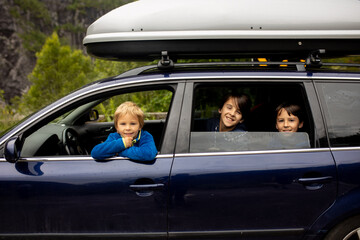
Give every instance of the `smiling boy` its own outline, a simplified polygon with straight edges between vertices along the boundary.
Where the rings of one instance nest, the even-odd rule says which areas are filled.
[[[246,131],[246,128],[244,124],[244,120],[248,115],[250,111],[251,103],[250,99],[247,95],[243,94],[231,94],[226,96],[222,104],[218,110],[219,114],[220,114],[220,118],[213,118],[208,120],[207,127],[207,131],[227,132],[232,131]]]
[[[141,128],[144,126],[144,113],[134,102],[125,102],[119,106],[115,112],[114,117],[114,122],[117,132],[109,134],[109,135],[106,141],[95,146],[91,153],[92,157],[100,160],[115,156],[127,157],[134,160],[151,161],[156,157],[157,151],[154,140],[151,134]]]
[[[300,106],[295,104],[285,103],[281,103],[276,109],[277,116],[276,121],[276,129],[280,132],[296,132],[301,128],[303,127],[303,114]]]

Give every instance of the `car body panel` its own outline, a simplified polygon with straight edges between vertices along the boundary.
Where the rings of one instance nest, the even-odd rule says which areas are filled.
[[[175,234],[177,238],[186,238],[190,236],[197,236],[217,238],[221,239],[225,235],[236,240],[240,236],[247,236],[251,239],[256,239],[262,236],[277,239],[282,236],[286,239],[300,239],[304,236],[316,219],[335,202],[337,191],[337,179],[336,166],[330,148],[308,149],[296,151],[262,151],[222,153],[205,153],[189,154],[189,141],[194,85],[210,81],[208,80],[193,79],[186,84],[183,108],[181,114],[182,118],[178,136],[176,154],[171,177],[169,215],[169,235]],[[305,78],[292,79],[292,83],[303,82],[309,97],[315,98],[315,102],[310,103],[312,111],[319,110],[313,84]],[[329,176],[329,181],[324,184],[311,183],[310,185],[302,185],[298,179],[311,178],[321,178]],[[319,111],[313,116],[321,118],[315,121],[317,133],[324,137],[324,122]],[[265,79],[275,84],[283,80],[275,77],[274,79]],[[257,77],[256,82],[261,83],[264,79]],[[252,79],[242,79],[243,82],[252,82]],[[223,79],[223,83],[232,81],[230,79]],[[285,204],[284,199],[288,199]]]
[[[359,156],[360,147],[354,147],[352,148],[338,148],[332,149],[332,153],[336,161],[338,178],[338,192],[336,200],[332,206],[319,217],[308,232],[306,239],[313,239],[311,240],[323,239],[326,233],[340,223],[347,219],[360,214],[360,189],[358,183],[359,183],[358,170],[360,166],[359,161]]]
[[[137,77],[124,78],[118,77],[93,84],[75,92],[33,115],[2,137],[0,148],[13,136],[26,136],[28,131],[39,126],[54,114],[58,115],[77,105],[119,92],[168,86],[175,91],[166,122],[159,155],[155,161],[147,163],[115,158],[99,162],[88,156],[49,156],[21,158],[15,165],[0,157],[0,217],[7,220],[0,227],[2,238],[42,237],[107,237],[147,239],[194,239],[198,238],[213,239],[237,239],[241,236],[247,239],[316,239],[321,237],[338,222],[359,213],[359,181],[357,175],[359,148],[330,148],[321,106],[314,81],[356,81],[360,79],[358,74],[307,72],[203,71],[141,75]],[[194,87],[198,84],[220,82],[262,84],[294,83],[303,85],[314,127],[313,148],[302,149],[205,153],[189,153]],[[103,139],[106,135],[101,129],[111,127],[113,123],[91,124],[77,127],[81,133],[102,132],[98,137]],[[150,185],[153,191],[144,191],[144,185]],[[130,185],[141,185],[134,186],[138,193],[131,190]],[[67,121],[64,127],[70,127],[71,123]]]
[[[95,161],[91,158],[83,159],[79,157],[69,157],[53,159],[44,157],[43,160],[33,160],[19,161],[15,165],[2,162],[0,170],[1,208],[1,219],[6,219],[2,224],[0,235],[13,233],[20,234],[34,234],[40,236],[44,234],[77,234],[81,233],[85,235],[110,233],[115,234],[128,233],[126,234],[157,233],[166,237],[167,206],[167,200],[170,168],[172,163],[172,156],[162,156],[149,163],[134,162],[124,159],[115,159],[101,162]],[[153,184],[161,184],[160,188],[153,190],[142,190],[138,192],[132,189],[132,185],[150,185]]]
[[[304,231],[327,209],[332,205],[335,200],[337,191],[336,176],[336,170],[332,156],[329,150],[315,152],[301,152],[297,153],[284,151],[280,153],[265,152],[244,154],[221,154],[215,155],[205,154],[182,156],[176,156],[172,171],[169,219],[170,232],[175,231],[220,231],[247,230],[257,231],[278,229],[287,230],[294,230],[300,239],[303,233],[297,230],[301,229]],[[313,183],[309,185],[303,185],[298,181],[303,178],[311,178],[330,176],[329,182],[322,184]]]

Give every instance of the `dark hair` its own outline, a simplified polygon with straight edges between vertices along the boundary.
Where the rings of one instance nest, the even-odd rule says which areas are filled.
[[[304,121],[304,113],[301,106],[298,104],[286,102],[284,102],[277,106],[276,111],[276,116],[280,115],[279,114],[279,111],[283,108],[286,110],[289,115],[291,114],[299,118],[299,121],[300,123]]]
[[[227,95],[223,98],[222,105],[218,108],[220,109],[223,107],[224,103],[230,99],[230,98],[234,98],[238,108],[240,109],[242,115],[242,119],[247,119],[247,118],[250,114],[251,104],[252,106],[251,100],[248,95],[244,94],[236,94],[232,93]]]

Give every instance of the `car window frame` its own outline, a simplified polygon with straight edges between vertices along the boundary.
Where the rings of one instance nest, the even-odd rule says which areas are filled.
[[[162,81],[165,79],[152,78],[153,81],[145,80],[144,82],[140,81],[128,82],[124,84],[116,82],[102,83],[104,86],[96,88],[85,89],[81,89],[70,94],[56,101],[42,109],[33,115],[34,119],[30,118],[23,124],[19,130],[15,131],[9,132],[12,136],[20,136],[20,140],[23,142],[25,138],[63,114],[82,105],[82,104],[110,97],[118,94],[142,91],[151,89],[155,90],[162,89],[170,89],[173,93],[164,127],[161,149],[158,149],[160,155],[164,154],[165,157],[169,157],[169,154],[173,154],[175,143],[175,139],[173,134],[177,132],[177,127],[179,120],[180,110],[176,111],[176,109],[180,109],[182,100],[183,94],[183,85],[178,81]],[[42,156],[20,157],[19,161],[46,161],[59,160],[63,161],[76,160],[95,160],[89,155],[66,155]],[[129,160],[129,159],[121,157],[114,157],[113,160]]]
[[[303,149],[270,150],[262,150],[259,152],[289,151],[301,152],[306,151],[321,151],[320,148],[326,148],[328,151],[328,141],[322,113],[320,110],[319,103],[312,79],[308,77],[293,77],[288,76],[284,79],[275,76],[270,79],[262,77],[252,78],[244,76],[246,77],[239,77],[227,78],[223,81],[227,83],[232,83],[251,82],[258,83],[262,82],[267,83],[299,83],[303,85],[303,92],[305,106],[307,113],[309,123],[312,124],[313,135],[311,140],[312,144],[311,148]],[[190,153],[190,140],[194,95],[194,88],[197,83],[203,84],[204,83],[213,83],[214,79],[210,78],[206,79],[197,79],[196,78],[187,80],[185,93],[184,94],[184,100],[181,112],[181,119],[179,127],[179,131],[175,153],[178,154],[216,154],[214,155],[223,154],[239,154],[251,152],[258,152],[260,151],[220,152]],[[321,144],[318,137],[320,135],[324,136],[324,139]]]

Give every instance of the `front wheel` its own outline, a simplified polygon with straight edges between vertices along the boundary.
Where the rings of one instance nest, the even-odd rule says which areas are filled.
[[[346,220],[338,225],[333,229],[329,232],[325,238],[325,240],[360,240],[360,216],[356,216]]]

